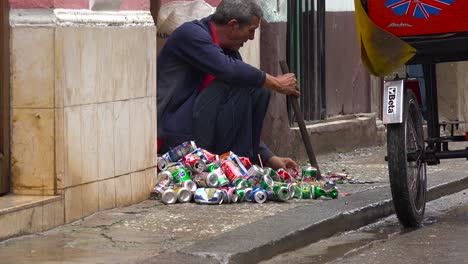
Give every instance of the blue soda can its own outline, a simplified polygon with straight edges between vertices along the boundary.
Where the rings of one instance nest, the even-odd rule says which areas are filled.
[[[195,191],[194,198],[195,202],[199,204],[211,204],[213,205],[222,204],[224,200],[224,194],[222,190],[220,190],[213,188],[200,188]]]
[[[260,187],[257,187],[253,189],[249,196],[249,200],[250,200],[253,202],[261,204],[267,201],[268,197],[268,194],[265,189],[264,189]]]
[[[173,148],[168,152],[161,157],[169,159],[169,161],[173,162],[177,162],[178,161],[188,154],[194,152],[197,148],[197,147],[194,141],[187,141],[189,142],[185,142],[178,146],[174,148]]]

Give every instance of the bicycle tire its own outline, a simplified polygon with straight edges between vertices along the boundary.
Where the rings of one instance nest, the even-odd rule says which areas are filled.
[[[422,116],[415,96],[411,90],[406,90],[404,94],[404,100],[403,123],[399,124],[391,124],[387,125],[387,149],[390,184],[394,207],[397,216],[400,222],[404,227],[411,228],[417,227],[421,225],[424,215],[425,210],[427,186],[427,177],[426,164],[421,157],[425,149],[424,136],[422,124]],[[414,158],[409,160],[408,153]]]

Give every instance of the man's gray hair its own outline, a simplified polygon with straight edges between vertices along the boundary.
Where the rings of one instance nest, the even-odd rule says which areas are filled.
[[[263,17],[263,12],[260,6],[256,0],[222,0],[218,6],[213,16],[213,20],[216,24],[221,25],[226,25],[230,20],[235,19],[237,20],[240,26],[250,25],[252,22],[252,17],[255,16],[261,20]]]

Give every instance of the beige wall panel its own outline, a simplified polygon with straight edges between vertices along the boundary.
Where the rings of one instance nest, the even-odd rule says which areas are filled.
[[[114,133],[115,129],[114,118],[114,103],[97,104],[98,118],[98,176],[99,180],[106,179],[114,177],[115,173],[114,166],[115,159],[114,144]]]
[[[81,186],[82,190],[82,199],[83,217],[89,216],[90,215],[98,211],[99,209],[99,182],[94,182],[92,183],[86,184]]]
[[[113,64],[115,59],[114,56],[114,51],[112,47],[114,41],[112,32],[109,29],[106,28],[102,29],[95,29],[100,32],[96,38],[99,52],[97,56],[96,62],[97,66],[96,68],[97,72],[97,86],[96,84],[97,98],[98,102],[108,102],[113,101],[116,96],[115,86],[120,81],[118,76],[114,76],[113,72],[111,72],[115,66]]]
[[[115,180],[116,179],[113,178],[105,180],[99,182],[99,210],[105,210],[113,208],[116,206],[116,189]]]
[[[147,122],[148,122],[151,115],[147,106],[147,101],[145,97],[141,99],[132,99],[130,102],[130,153],[131,172],[146,169],[145,161],[147,160],[146,154],[148,154],[146,150],[148,146],[146,138],[148,133],[146,133],[145,128],[149,127]]]
[[[119,207],[123,207],[132,204],[132,185],[131,176],[132,175],[128,174],[115,178],[115,182],[116,206]]]
[[[145,200],[149,198],[149,193],[147,189],[147,177],[146,172],[144,169],[143,171],[139,171],[131,174],[132,194],[132,203],[138,203]]]
[[[126,85],[129,90],[129,94],[130,98],[140,98],[146,96],[148,83],[155,77],[151,67],[153,63],[151,58],[149,58],[148,53],[153,54],[154,50],[150,40],[156,35],[148,32],[152,28],[142,27],[144,28],[127,27],[125,28],[121,28],[114,36],[119,39],[126,40],[124,41],[118,41],[116,44],[121,46],[125,46],[126,50],[122,57],[118,58],[120,61],[116,66],[121,66],[116,71],[121,73],[122,77],[122,85]]]
[[[81,45],[81,56],[80,60],[81,64],[81,69],[79,77],[81,84],[79,88],[79,96],[77,99],[77,104],[91,104],[99,101],[97,97],[97,91],[98,87],[97,85],[99,76],[106,73],[97,71],[99,63],[102,63],[101,58],[99,55],[101,51],[99,44],[101,40],[100,33],[104,30],[99,28],[89,27],[91,28],[78,28],[76,34],[76,41],[80,41]],[[64,50],[67,53],[74,52],[71,50]],[[69,29],[73,31],[73,28]]]
[[[61,108],[54,109],[55,113],[55,167],[56,181],[57,194],[61,194],[64,185],[65,169],[65,164],[64,157],[65,159],[64,133],[65,129],[64,128],[64,110],[65,109]]]
[[[83,182],[82,179],[83,175],[82,170],[82,149],[83,145],[82,142],[81,129],[82,131],[81,122],[81,106],[75,107],[66,107],[64,110],[65,139],[64,142],[65,152],[64,150],[65,158],[64,157],[65,165],[65,172],[64,176],[63,183],[64,188],[71,186],[75,186]]]
[[[98,180],[98,141],[97,137],[98,135],[97,110],[97,106],[94,104],[90,105],[85,105],[81,106],[81,125],[82,159],[82,182],[79,183],[87,183]]]
[[[54,109],[14,109],[12,113],[12,159],[12,176],[13,192],[17,194],[46,195],[54,195],[54,113]]]
[[[58,65],[57,70],[56,93],[59,94],[61,90],[63,94],[63,100],[64,106],[70,106],[83,103],[82,102],[81,90],[84,84],[81,79],[83,72],[88,72],[83,66],[83,49],[85,44],[82,35],[83,28],[73,27],[58,27],[56,30],[56,60]]]
[[[0,226],[3,228],[0,228],[0,241],[14,236],[30,234],[32,225],[32,218],[34,210],[35,209],[31,208],[7,214],[0,215]]]
[[[145,111],[145,126],[146,136],[145,140],[146,148],[145,160],[146,168],[148,168],[156,166],[157,150],[157,136],[156,113],[156,97],[147,97],[146,100],[146,105],[147,109]]]
[[[81,186],[75,186],[77,187],[72,187],[67,189],[64,191],[65,211],[65,222],[68,223],[81,219],[83,216],[83,198]]]
[[[64,224],[65,222],[64,202],[65,201],[61,200],[59,201],[50,203],[43,205],[43,231],[51,229]]]
[[[145,27],[146,33],[146,37],[148,38],[147,45],[147,72],[148,76],[147,81],[147,96],[156,96],[156,79],[157,63],[156,34],[156,27]]]
[[[115,176],[127,174],[130,172],[130,159],[131,154],[130,141],[130,101],[119,101],[114,103],[114,115],[115,129],[114,134],[115,168]]]
[[[12,43],[11,57],[12,65],[12,108],[53,108],[54,102],[54,28],[37,28],[13,27],[11,39]]]
[[[156,183],[157,176],[157,172],[156,168],[146,169],[146,189],[149,195]]]

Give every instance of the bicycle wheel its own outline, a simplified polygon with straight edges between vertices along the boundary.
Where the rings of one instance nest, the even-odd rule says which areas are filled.
[[[425,148],[424,137],[422,125],[422,116],[415,96],[411,90],[406,90],[404,97],[403,123],[399,124],[389,124],[387,127],[387,149],[390,183],[394,206],[397,216],[401,224],[406,227],[415,227],[420,226],[423,218],[425,209],[427,185],[426,170],[426,164],[422,159]]]

